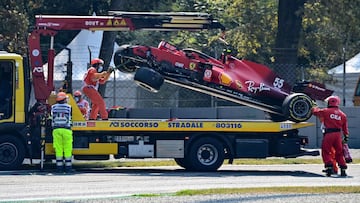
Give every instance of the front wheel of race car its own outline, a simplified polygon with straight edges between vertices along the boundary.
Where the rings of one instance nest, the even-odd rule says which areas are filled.
[[[146,67],[140,67],[136,72],[134,76],[134,79],[135,83],[147,90],[151,92],[157,92],[161,89],[160,88],[164,82],[164,79],[162,75],[154,70]]]
[[[311,109],[312,107],[312,99],[308,96],[306,94],[300,93],[293,93],[295,94],[288,95],[285,99],[283,103],[283,107],[284,115],[289,118],[289,120],[296,122],[303,122],[309,119],[312,115]]]
[[[115,52],[114,57],[114,62],[116,69],[117,69],[122,72],[127,73],[131,73],[135,72],[137,68],[137,64],[134,60],[134,56],[131,49],[130,45],[123,45]]]

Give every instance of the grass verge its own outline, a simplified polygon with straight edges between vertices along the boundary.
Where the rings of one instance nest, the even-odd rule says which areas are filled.
[[[298,187],[269,187],[247,188],[217,188],[213,189],[193,190],[183,190],[175,193],[175,195],[184,196],[199,195],[222,194],[243,194],[256,193],[254,194],[261,193],[299,193],[312,194],[345,193],[360,193],[360,186],[335,186],[313,187],[302,187],[296,186]]]
[[[175,193],[169,194],[138,194],[132,196],[139,197],[149,197],[172,196],[193,196],[197,195],[232,194],[269,194],[273,193],[278,194],[293,194],[291,193],[300,194],[329,194],[352,193],[360,193],[360,186],[333,186],[315,187],[311,187],[296,186],[292,187],[268,187],[246,188],[216,188],[210,189],[188,190],[182,190]]]

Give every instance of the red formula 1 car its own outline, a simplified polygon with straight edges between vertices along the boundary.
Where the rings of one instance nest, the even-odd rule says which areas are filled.
[[[314,100],[322,100],[331,95],[332,91],[326,89],[322,84],[311,82],[301,82],[292,87],[270,69],[266,66],[249,61],[237,59],[229,54],[223,53],[220,59],[216,59],[201,52],[193,49],[179,49],[167,42],[161,41],[157,47],[123,45],[116,52],[114,58],[114,63],[119,70],[125,72],[135,72],[134,79],[136,83],[150,91],[157,92],[160,88],[164,81],[187,88],[222,98],[229,101],[263,110],[269,113],[270,117],[273,121],[279,121],[290,120],[296,122],[300,122],[308,120],[311,116],[311,108]]]

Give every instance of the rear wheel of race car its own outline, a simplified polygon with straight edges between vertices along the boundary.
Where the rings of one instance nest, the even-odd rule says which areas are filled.
[[[219,141],[213,138],[201,138],[192,143],[190,149],[190,150],[188,154],[188,161],[191,170],[200,171],[215,171],[223,164],[225,153],[224,154],[224,149]]]
[[[300,93],[293,93],[295,94],[288,95],[284,101],[283,104],[283,108],[285,116],[289,118],[289,120],[296,122],[302,122],[308,120],[312,115],[311,109],[312,107],[312,99],[308,96],[306,94]]]
[[[25,154],[25,147],[24,145],[19,138],[16,137],[11,135],[4,135],[0,136],[0,169],[3,170],[7,170],[16,169],[20,167],[24,160]]]
[[[134,81],[140,86],[149,91],[153,92],[157,92],[161,89],[160,88],[164,82],[164,79],[162,75],[154,70],[146,67],[140,67],[136,72],[134,76]]]

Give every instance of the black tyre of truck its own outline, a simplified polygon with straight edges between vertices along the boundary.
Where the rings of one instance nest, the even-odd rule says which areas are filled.
[[[0,136],[0,170],[9,170],[16,169],[20,167],[24,160],[25,154],[25,147],[24,145],[19,138],[9,135],[3,135],[5,136]]]
[[[158,92],[163,84],[164,83],[164,79],[162,75],[154,70],[147,67],[140,67],[136,72],[134,76],[134,80],[138,85],[151,92]]]
[[[193,143],[191,144],[190,149],[188,155],[188,159],[190,166],[191,170],[200,171],[215,171],[223,164],[225,153],[224,154],[224,149],[220,142],[217,140],[213,138],[200,138]]]
[[[174,158],[174,159],[178,166],[179,166],[187,170],[191,170],[191,165],[189,163],[188,159],[184,158]]]
[[[303,122],[308,120],[312,115],[311,109],[312,107],[312,99],[308,96],[306,94],[300,93],[293,93],[295,94],[288,95],[284,101],[283,103],[283,107],[284,113],[289,120],[296,122]]]

